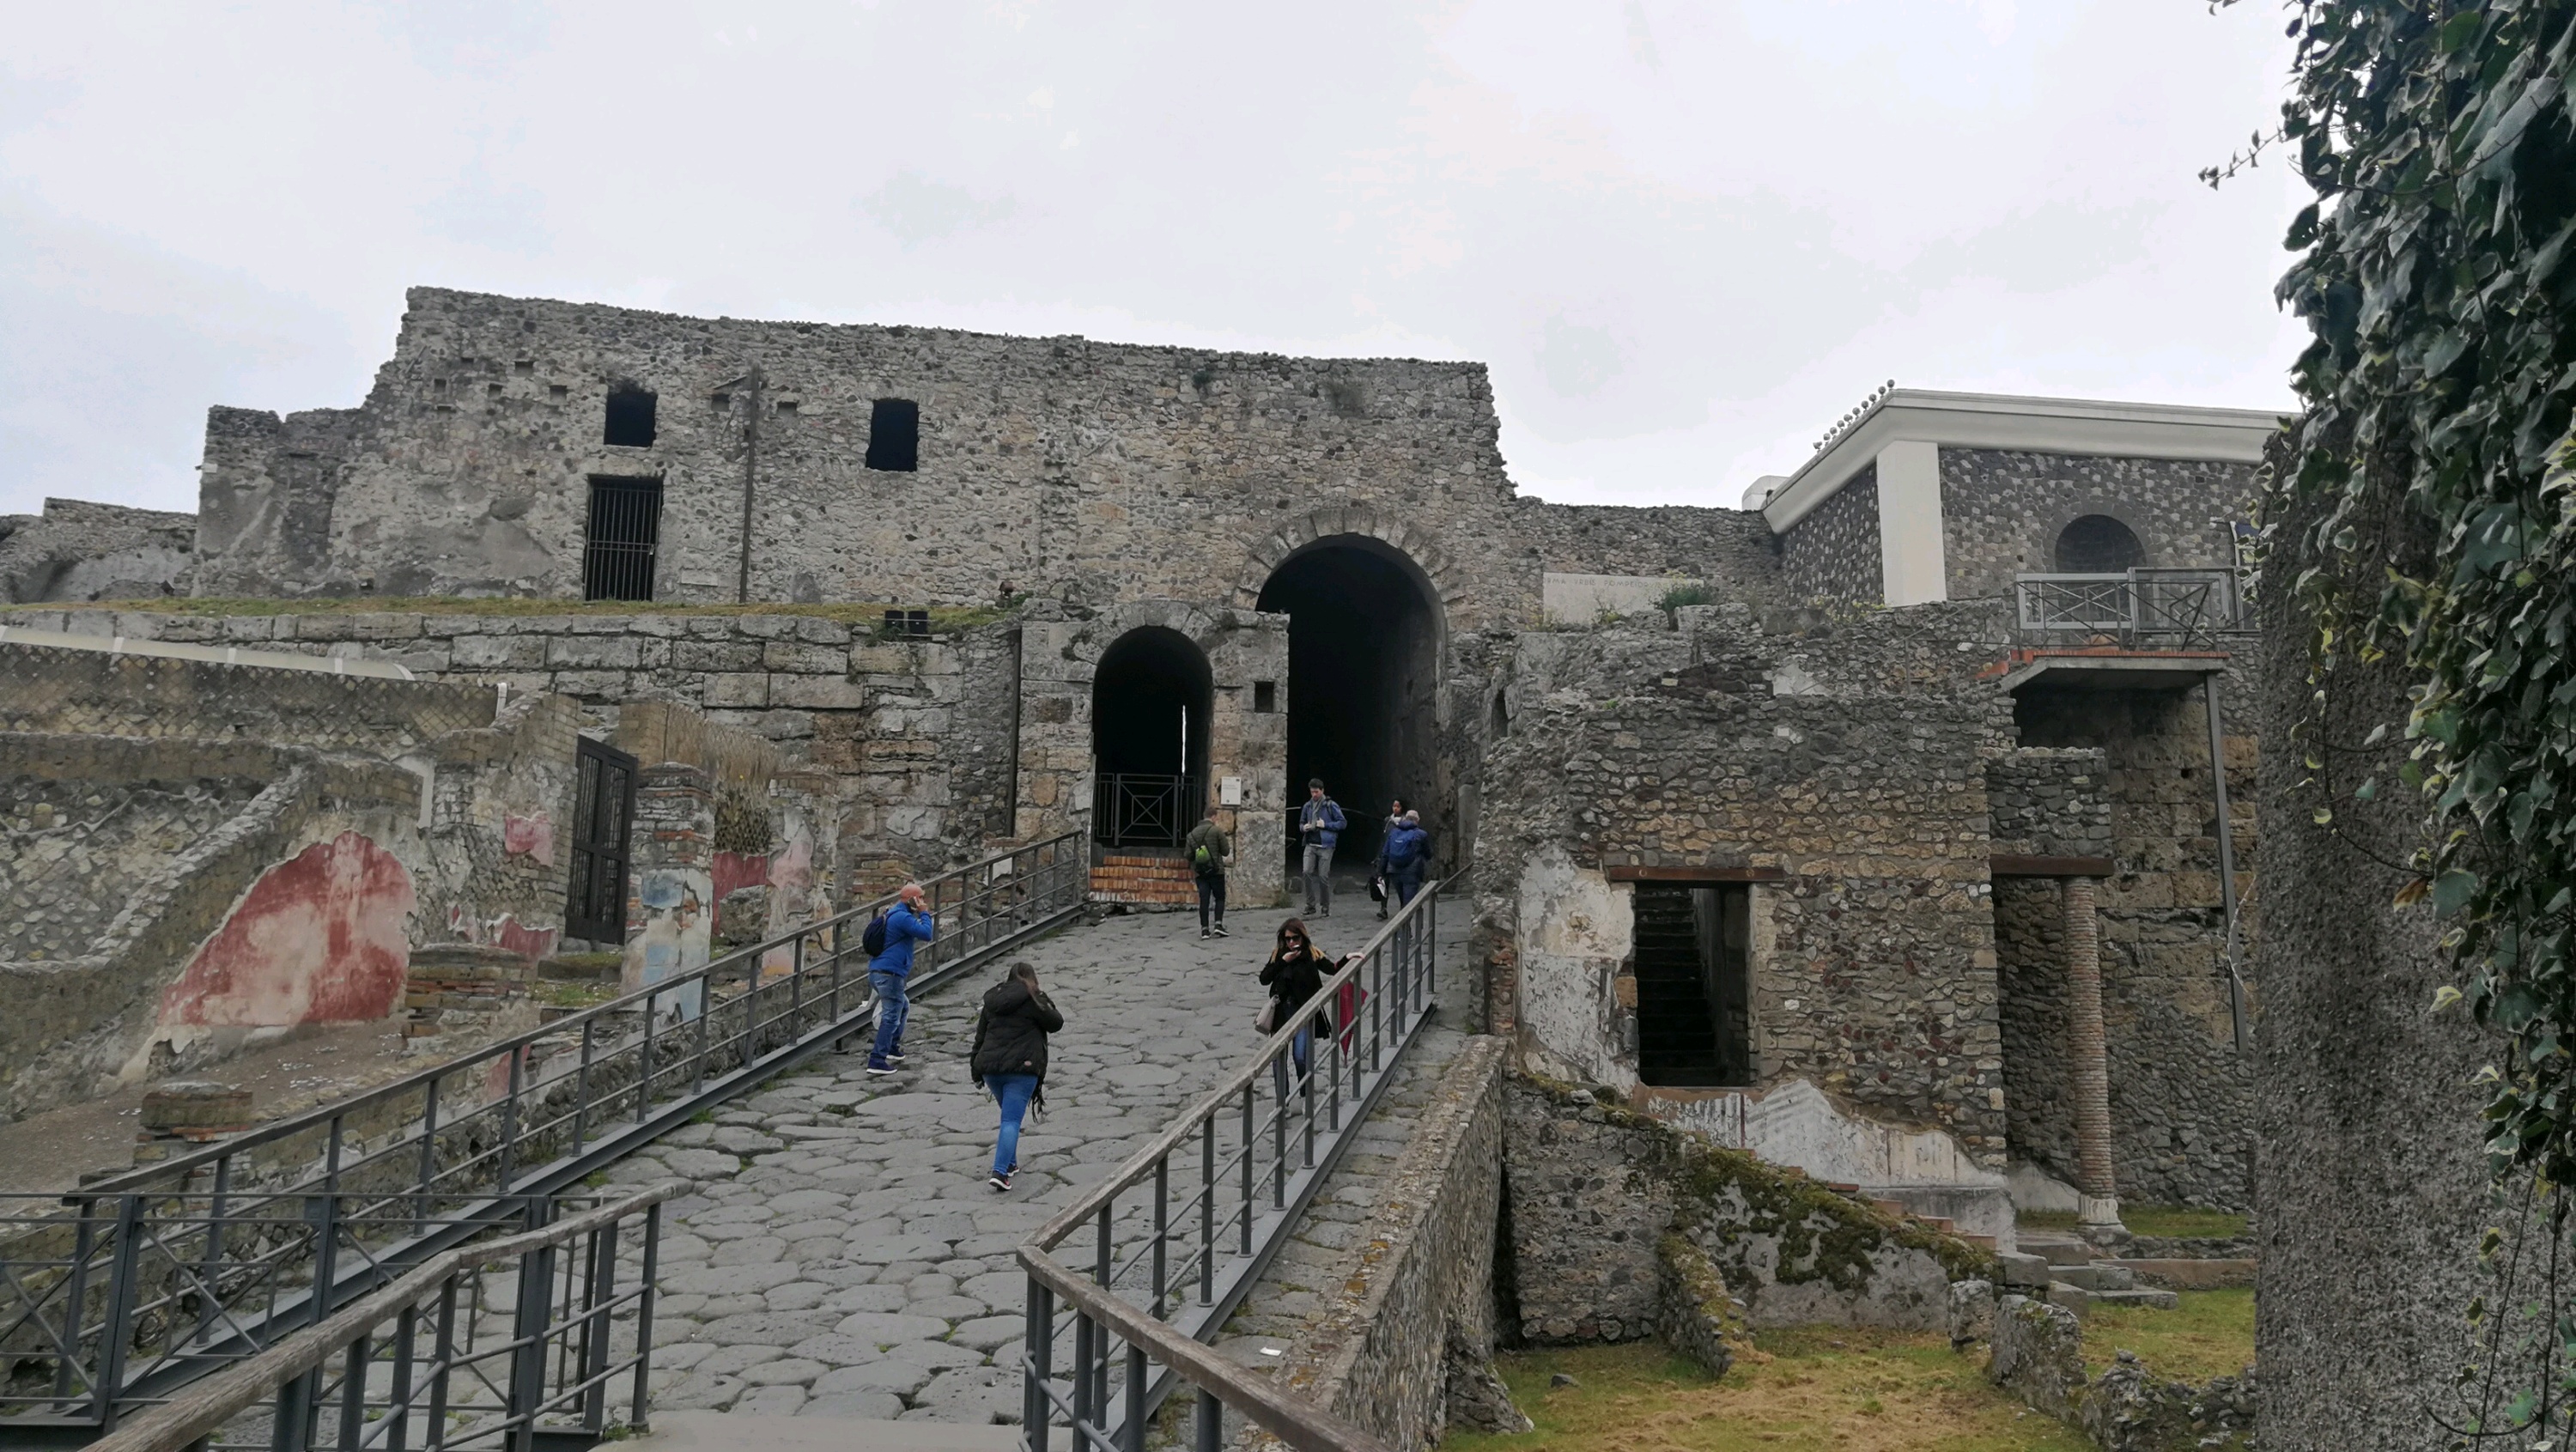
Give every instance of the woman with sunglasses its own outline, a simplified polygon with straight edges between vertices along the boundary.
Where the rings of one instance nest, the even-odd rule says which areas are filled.
[[[1259,982],[1267,987],[1276,1006],[1272,1022],[1283,1023],[1321,990],[1324,979],[1335,969],[1333,961],[1313,946],[1303,920],[1291,918],[1279,927],[1274,951],[1259,973]],[[1314,1025],[1302,1026],[1292,1040],[1291,1050],[1300,1084],[1307,1084],[1314,1036]],[[1286,1062],[1273,1060],[1274,1076],[1279,1098],[1284,1099],[1288,1090]]]

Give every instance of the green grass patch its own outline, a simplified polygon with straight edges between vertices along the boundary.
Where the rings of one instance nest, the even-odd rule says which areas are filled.
[[[854,626],[881,626],[888,603],[805,604],[780,602],[754,604],[610,601],[589,602],[549,597],[365,597],[272,598],[166,597],[141,600],[0,606],[16,610],[103,610],[204,617],[314,615],[408,612],[494,617],[607,616],[649,614],[728,616],[800,616],[826,619]],[[1006,615],[1002,606],[931,606],[928,612],[933,633],[945,633],[992,623]]]
[[[619,986],[615,981],[541,980],[533,985],[532,995],[540,1004],[567,1009],[581,1009],[607,1002],[619,995]]]
[[[2248,1217],[2240,1213],[2186,1206],[2123,1205],[2122,1221],[2133,1234],[2161,1238],[2195,1238],[2234,1239],[2244,1237],[2248,1227]]]
[[[2078,1211],[2063,1211],[2020,1210],[2016,1212],[2016,1222],[2019,1228],[2071,1232],[2078,1226]]]
[[[1514,1438],[1459,1432],[1443,1441],[1444,1452],[1912,1452],[2086,1452],[2080,1435],[1988,1385],[1974,1362],[1953,1352],[1939,1335],[1813,1328],[1757,1335],[1758,1351],[1715,1381],[1653,1342],[1505,1354],[1497,1362],[1520,1407],[1538,1424],[1535,1431]],[[1550,1377],[1557,1372],[1572,1374],[1579,1385],[1550,1389]]]
[[[2112,1363],[2118,1350],[2134,1351],[2149,1369],[2165,1379],[2202,1383],[2216,1376],[2237,1374],[2254,1361],[2255,1292],[2250,1288],[2181,1292],[2177,1309],[2170,1311],[2141,1307],[2094,1306],[2084,1326],[2084,1352],[2088,1368],[2097,1374]]]

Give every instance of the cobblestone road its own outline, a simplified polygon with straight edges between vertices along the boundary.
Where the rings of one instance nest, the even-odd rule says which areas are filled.
[[[911,1064],[891,1079],[865,1076],[864,1055],[832,1057],[675,1133],[613,1172],[618,1181],[689,1178],[696,1192],[673,1205],[663,1244],[655,1336],[656,1406],[741,1412],[980,1422],[1018,1420],[1019,1385],[992,1357],[1021,1338],[1027,1285],[1011,1254],[1026,1232],[1135,1151],[1258,1046],[1250,1024],[1263,999],[1255,975],[1282,911],[1237,912],[1232,939],[1200,942],[1194,917],[1176,914],[1119,917],[1063,932],[1025,952],[1068,1021],[1052,1047],[1047,1112],[1028,1127],[1013,1191],[998,1195],[985,1185],[997,1111],[969,1082],[965,1062],[976,1004],[1000,967],[918,999],[907,1035]],[[1359,911],[1313,924],[1320,945],[1337,954],[1360,946],[1377,925],[1359,894]],[[1443,952],[1442,974],[1454,978],[1455,952]]]

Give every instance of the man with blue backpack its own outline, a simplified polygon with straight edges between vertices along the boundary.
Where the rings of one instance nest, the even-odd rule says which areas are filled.
[[[863,935],[861,946],[870,956],[869,979],[876,1001],[876,1032],[866,1072],[872,1075],[891,1075],[904,1059],[900,1041],[908,1016],[909,1001],[906,990],[916,944],[933,941],[935,920],[926,907],[926,895],[919,883],[911,881],[899,890],[896,905],[870,922]]]
[[[1348,827],[1345,813],[1327,793],[1321,778],[1315,778],[1309,783],[1309,799],[1301,811],[1299,829],[1303,850],[1302,866],[1306,915],[1329,918],[1331,906],[1331,869],[1339,834]]]
[[[1418,811],[1408,810],[1386,836],[1381,851],[1378,868],[1388,891],[1399,907],[1410,902],[1423,883],[1429,864],[1431,845],[1428,834],[1421,826]]]

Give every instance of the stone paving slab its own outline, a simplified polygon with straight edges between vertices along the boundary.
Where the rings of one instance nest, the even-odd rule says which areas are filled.
[[[1002,966],[916,999],[907,1035],[908,1064],[889,1078],[864,1074],[864,1054],[828,1058],[665,1138],[611,1173],[616,1181],[693,1180],[693,1192],[671,1203],[660,1253],[661,1298],[654,1328],[655,1406],[763,1416],[1017,1422],[1021,1390],[1008,1361],[1021,1339],[1027,1283],[1012,1254],[1025,1233],[1130,1155],[1258,1048],[1252,1022],[1264,1000],[1256,975],[1283,911],[1236,911],[1231,939],[1200,941],[1191,915],[1128,915],[1065,930],[1023,951],[1068,1022],[1052,1043],[1046,1110],[1027,1125],[1013,1190],[1001,1195],[985,1186],[998,1111],[969,1081],[965,1064],[976,1006]],[[1380,925],[1363,909],[1311,924],[1320,946],[1335,954],[1358,948]],[[1365,1195],[1347,1168],[1326,1194]],[[1455,1027],[1433,1024],[1429,1036],[1454,1053]],[[1449,979],[1461,957],[1451,943],[1441,966]],[[1452,933],[1463,939],[1464,912],[1452,914]]]

